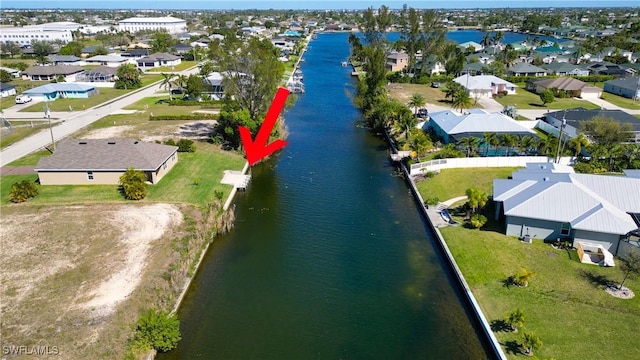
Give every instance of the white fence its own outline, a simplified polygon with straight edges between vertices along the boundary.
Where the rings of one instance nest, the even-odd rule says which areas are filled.
[[[451,158],[428,161],[411,165],[410,172],[411,175],[416,175],[430,171],[438,171],[442,169],[453,168],[465,168],[488,167],[525,167],[526,163],[551,163],[555,159],[544,156],[513,156],[509,157],[480,157],[458,158]],[[574,158],[570,157],[561,157],[559,163],[563,165],[572,165]]]

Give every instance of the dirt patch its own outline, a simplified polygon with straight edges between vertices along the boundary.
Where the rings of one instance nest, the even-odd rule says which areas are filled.
[[[123,137],[123,134],[130,131],[136,127],[129,125],[124,125],[122,126],[113,126],[94,130],[82,136],[85,139],[107,139]]]
[[[28,346],[45,345],[58,347],[61,358],[114,358],[105,354],[120,348],[129,334],[128,325],[135,320],[136,311],[124,312],[122,307],[136,292],[146,274],[157,269],[150,269],[146,264],[155,263],[169,245],[166,239],[182,221],[182,214],[176,206],[165,204],[129,205],[100,204],[88,206],[54,206],[37,208],[19,205],[4,206],[0,219],[0,248],[3,252],[0,267],[0,299],[2,345]],[[111,329],[108,336],[104,335],[105,329]]]
[[[207,140],[212,136],[217,120],[198,120],[200,121],[178,124],[165,124],[158,122],[150,122],[141,127],[129,125],[115,126],[93,130],[87,134],[81,138],[92,139],[125,138],[125,137],[136,138],[145,141],[164,141],[168,139],[175,139],[186,138],[196,140]]]
[[[440,101],[445,99],[445,95],[443,91],[437,88],[432,88],[428,85],[418,84],[396,83],[391,83],[387,87],[390,97],[398,99],[401,102],[406,104],[411,98],[413,94],[421,94],[425,99],[428,104],[441,104]]]

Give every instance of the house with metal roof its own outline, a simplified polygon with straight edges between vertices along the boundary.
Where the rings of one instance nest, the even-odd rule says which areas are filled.
[[[547,89],[552,89],[557,97],[557,91],[563,91],[570,97],[576,97],[596,99],[599,98],[603,91],[598,87],[588,84],[574,78],[564,77],[559,78],[545,79],[527,82],[527,89],[538,94]]]
[[[468,137],[474,137],[483,138],[485,133],[495,133],[500,135],[507,134],[515,135],[519,137],[527,136],[538,137],[535,131],[522,125],[517,121],[506,115],[501,113],[489,113],[482,109],[470,109],[468,113],[462,114],[452,110],[447,110],[435,112],[429,114],[429,121],[425,123],[426,129],[432,131],[434,134],[443,139],[443,143],[457,143],[461,138]]]
[[[493,75],[481,75],[473,76],[466,74],[452,80],[463,86],[472,97],[491,97],[499,93],[506,92],[506,94],[515,94],[516,92],[517,85],[509,82]]]
[[[640,76],[631,77],[621,78],[605,81],[603,90],[606,92],[632,99],[640,99]]]
[[[92,83],[96,82],[101,83],[111,83],[115,82],[118,68],[106,66],[105,65],[88,70],[76,77],[77,82],[88,82]]]
[[[473,41],[469,41],[458,44],[458,46],[464,51],[465,51],[471,47],[472,49],[473,47],[473,52],[478,52],[483,50],[484,48],[484,46],[483,45]]]
[[[599,245],[615,255],[621,240],[630,232],[640,228],[640,178],[573,173],[572,171],[553,171],[544,167],[550,164],[533,164],[539,167],[528,167],[514,172],[511,179],[495,179],[493,183],[493,200],[496,206],[495,218],[505,220],[505,231],[507,235],[553,241],[558,239],[572,242],[574,247],[580,242]]]
[[[72,55],[49,55],[47,58],[49,62],[55,65],[77,65],[79,66],[84,65],[82,59],[76,56]]]
[[[545,113],[543,118],[545,122],[550,124],[559,130],[565,120],[566,124],[563,130],[564,135],[572,138],[577,136],[581,131],[582,123],[592,120],[597,117],[601,117],[611,119],[621,124],[628,124],[631,128],[632,133],[629,141],[634,141],[640,144],[640,119],[621,110],[609,110],[601,109],[589,110],[582,108],[573,108],[575,109],[562,110],[553,112]]]
[[[59,142],[54,153],[48,157],[42,157],[35,168],[41,185],[92,185],[118,184],[120,176],[130,167],[145,173],[148,182],[155,184],[172,169],[178,160],[178,147],[129,139],[66,139]]]
[[[50,101],[59,98],[87,98],[98,93],[98,90],[92,85],[72,83],[53,83],[40,86],[25,91],[22,93],[31,96],[34,100],[38,99],[44,101]]]

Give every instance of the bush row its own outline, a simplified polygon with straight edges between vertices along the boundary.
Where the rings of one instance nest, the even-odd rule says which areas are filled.
[[[218,100],[206,100],[204,101],[190,100],[174,99],[169,101],[169,106],[195,106],[206,107],[217,106],[222,105],[222,101]]]

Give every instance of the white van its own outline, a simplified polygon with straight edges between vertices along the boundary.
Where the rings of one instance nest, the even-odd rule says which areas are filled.
[[[22,94],[23,95],[18,95],[15,99],[16,104],[24,104],[32,101],[32,99],[30,96]]]

